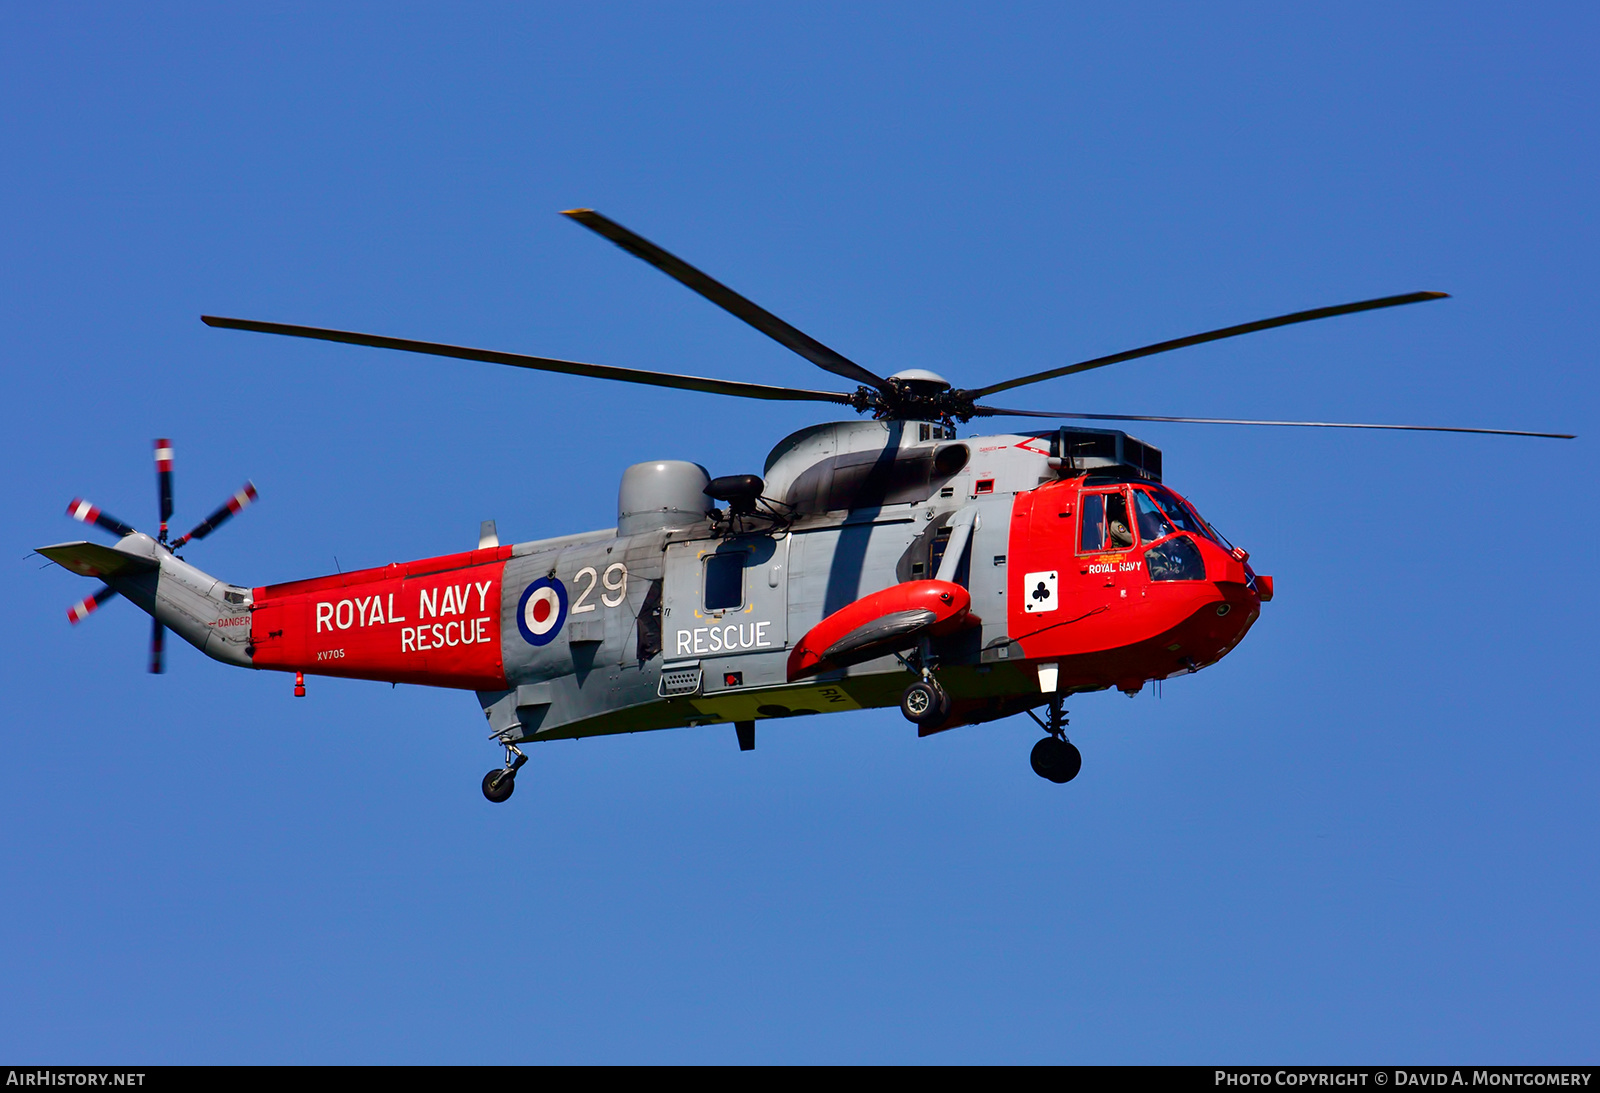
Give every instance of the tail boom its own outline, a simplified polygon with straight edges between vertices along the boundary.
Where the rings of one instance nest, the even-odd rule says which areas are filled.
[[[502,657],[502,576],[512,548],[508,545],[254,589],[250,636],[252,663],[257,668],[475,690],[501,690],[507,686]]]
[[[213,659],[243,667],[474,690],[501,690],[507,686],[502,656],[503,572],[513,547],[507,545],[250,589],[226,583],[185,562],[148,535],[134,532],[112,547],[79,541],[40,548],[40,553],[77,574],[102,579],[106,585],[70,608],[69,617],[76,623],[118,593]]]

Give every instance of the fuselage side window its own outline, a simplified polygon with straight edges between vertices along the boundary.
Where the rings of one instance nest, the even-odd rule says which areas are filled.
[[[705,560],[704,601],[706,610],[713,611],[736,609],[744,605],[744,568],[748,555],[743,551],[710,555]]]
[[[1080,504],[1081,512],[1080,551],[1084,553],[1131,548],[1134,542],[1124,494],[1120,491],[1112,493],[1084,493]]]

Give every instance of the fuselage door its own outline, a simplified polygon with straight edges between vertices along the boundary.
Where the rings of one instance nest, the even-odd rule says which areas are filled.
[[[666,662],[785,650],[787,643],[787,595],[789,536],[777,539],[762,534],[721,539],[671,543],[667,549],[663,596],[663,655]]]
[[[1142,583],[1142,562],[1135,549],[1137,522],[1125,488],[1087,488],[1079,495],[1076,550],[1069,563],[1070,569],[1063,574],[1062,605],[1068,617],[1085,619],[1127,605],[1130,588],[1136,590]]]

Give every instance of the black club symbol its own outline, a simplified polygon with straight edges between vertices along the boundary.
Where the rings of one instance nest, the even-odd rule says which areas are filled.
[[[1045,582],[1040,581],[1031,594],[1031,598],[1037,601],[1042,602],[1050,598],[1052,594],[1046,586]]]

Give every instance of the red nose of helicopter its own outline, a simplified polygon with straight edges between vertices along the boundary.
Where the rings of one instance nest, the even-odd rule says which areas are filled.
[[[1242,640],[1259,616],[1260,604],[1272,598],[1272,578],[1256,575],[1248,564],[1246,551],[1208,540],[1197,540],[1207,577],[1203,587],[1196,586],[1192,614],[1176,630],[1163,652],[1182,655],[1189,671],[1214,663],[1229,652]]]
[[[1026,659],[1040,664],[1040,686],[1048,690],[1117,687],[1132,694],[1148,681],[1186,674],[1217,661],[1241,641],[1272,594],[1271,578],[1258,577],[1248,565],[1248,555],[1221,536],[1173,491],[1154,482],[1085,477],[1056,482],[1019,496],[1012,517],[1013,582],[1010,625]]]

